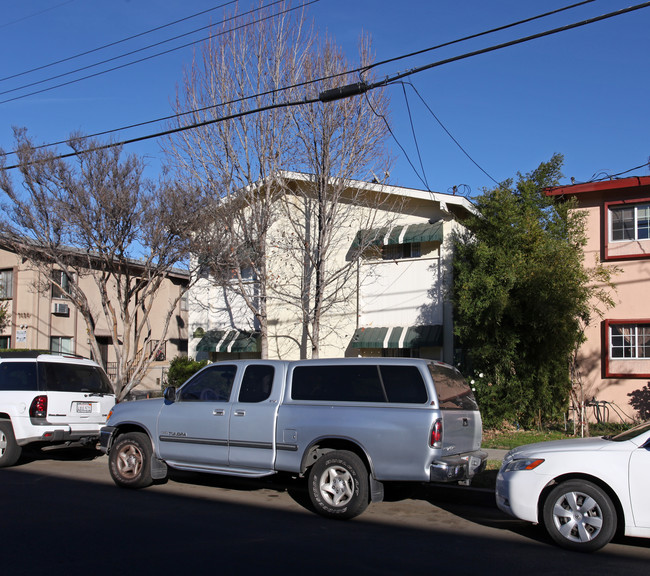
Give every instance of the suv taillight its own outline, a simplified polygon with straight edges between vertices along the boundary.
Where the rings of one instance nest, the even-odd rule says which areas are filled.
[[[438,448],[442,447],[443,430],[442,419],[437,419],[434,423],[431,432],[430,446],[434,448]]]
[[[34,398],[31,404],[29,412],[31,418],[45,418],[47,414],[47,406],[48,402],[47,397],[48,396],[42,395]]]

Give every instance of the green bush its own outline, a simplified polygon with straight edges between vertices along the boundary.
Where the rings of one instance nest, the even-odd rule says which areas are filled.
[[[194,374],[207,365],[207,360],[197,361],[190,357],[186,356],[178,356],[171,360],[169,370],[167,376],[167,386],[179,387]]]

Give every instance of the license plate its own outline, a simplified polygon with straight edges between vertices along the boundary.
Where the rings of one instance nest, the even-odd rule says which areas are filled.
[[[76,409],[77,413],[91,413],[92,411],[92,403],[88,402],[77,402],[76,405]]]

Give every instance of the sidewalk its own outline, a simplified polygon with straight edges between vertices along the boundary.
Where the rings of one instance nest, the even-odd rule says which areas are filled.
[[[485,450],[488,454],[488,460],[498,460],[502,461],[507,453],[508,451],[509,450],[493,449],[485,449]]]

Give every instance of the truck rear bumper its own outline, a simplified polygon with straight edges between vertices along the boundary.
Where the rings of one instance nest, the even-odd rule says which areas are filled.
[[[473,452],[444,457],[434,460],[430,467],[430,482],[454,482],[467,480],[471,480],[475,475],[484,470],[487,462],[487,452],[480,450]]]

